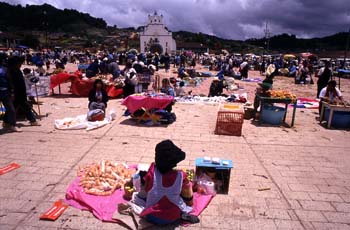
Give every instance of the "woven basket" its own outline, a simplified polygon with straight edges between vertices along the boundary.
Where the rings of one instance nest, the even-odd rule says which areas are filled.
[[[217,121],[216,123],[215,134],[220,135],[224,135],[241,136],[243,123],[244,121],[244,112],[218,111]]]

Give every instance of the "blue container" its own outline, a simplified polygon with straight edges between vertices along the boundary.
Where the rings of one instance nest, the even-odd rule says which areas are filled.
[[[331,125],[332,127],[337,128],[350,128],[350,112],[342,111],[334,111],[332,120]],[[329,116],[329,112],[330,112],[328,108],[326,108],[325,111],[324,120],[328,121]]]
[[[5,114],[6,110],[4,106],[2,104],[0,107],[0,120],[3,120],[3,118]]]
[[[284,116],[286,112],[285,108],[269,105],[267,105],[267,104],[263,106],[262,110],[262,115],[260,119],[262,119],[263,122],[266,123],[274,125],[278,125],[282,123],[283,121]]]

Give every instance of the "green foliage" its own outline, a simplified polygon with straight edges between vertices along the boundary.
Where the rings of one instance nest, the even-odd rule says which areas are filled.
[[[29,34],[30,35],[25,35],[23,39],[22,41],[21,39],[21,45],[24,45],[35,49],[36,48],[40,45],[40,42],[37,37],[34,36]]]
[[[79,29],[79,27],[92,27],[104,29],[108,26],[103,19],[91,17],[90,15],[85,13],[81,13],[75,10],[68,9],[62,10],[57,9],[52,6],[47,4],[39,5],[27,5],[23,8],[20,4],[15,6],[7,3],[0,2],[0,25],[5,25],[8,30],[18,29],[27,30],[34,30],[63,31],[65,32],[68,27],[69,33],[73,29]],[[72,24],[75,25],[73,28],[68,26]]]

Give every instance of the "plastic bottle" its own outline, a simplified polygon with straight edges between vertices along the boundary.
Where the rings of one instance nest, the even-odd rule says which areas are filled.
[[[141,179],[139,173],[137,173],[133,175],[133,185],[134,189],[136,192],[140,192],[141,188]]]

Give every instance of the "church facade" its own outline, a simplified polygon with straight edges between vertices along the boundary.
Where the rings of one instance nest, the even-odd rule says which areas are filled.
[[[144,28],[143,32],[140,33],[140,52],[147,52],[149,51],[155,53],[163,54],[167,52],[168,54],[176,52],[176,41],[172,37],[172,33],[168,31],[163,22],[163,15],[158,15],[156,11],[153,15],[148,15],[148,24]]]

